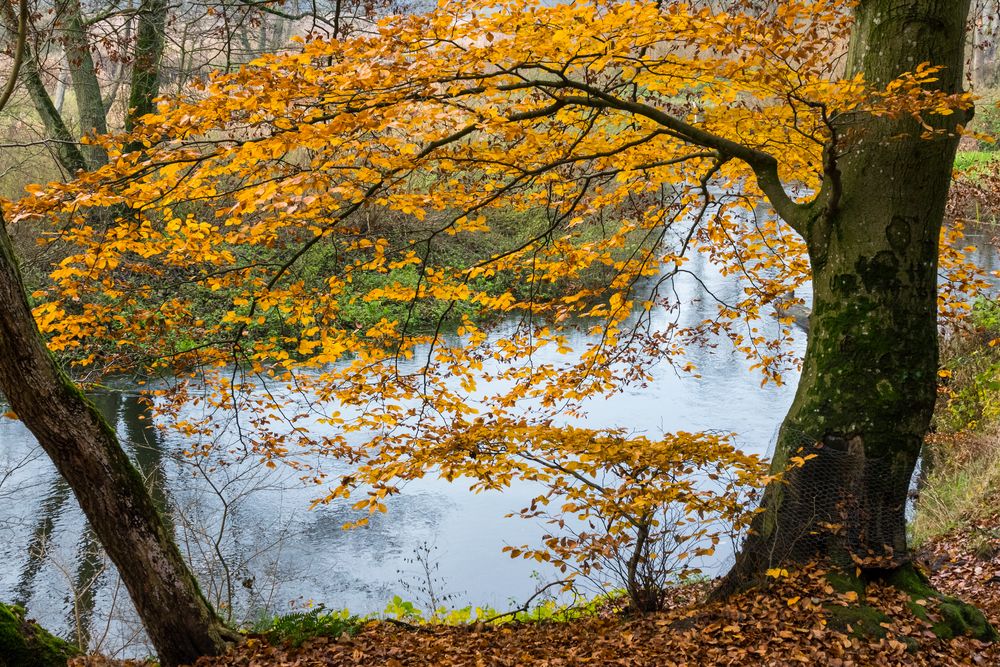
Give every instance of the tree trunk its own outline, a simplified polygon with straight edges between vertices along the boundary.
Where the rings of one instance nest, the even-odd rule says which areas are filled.
[[[25,46],[24,60],[18,74],[27,89],[37,113],[42,121],[48,135],[53,141],[56,158],[59,164],[68,175],[73,176],[80,170],[86,169],[87,165],[75,139],[66,126],[59,110],[53,102],[46,89],[42,78],[40,66],[30,39]],[[0,2],[0,17],[8,29],[13,30],[17,23],[17,17],[10,3]]]
[[[87,164],[76,139],[66,126],[62,116],[53,103],[44,85],[38,63],[34,53],[27,53],[21,71],[22,80],[27,88],[35,108],[45,127],[47,134],[54,144],[54,153],[59,165],[72,178],[77,172],[87,169]]]
[[[123,451],[114,432],[95,407],[62,372],[47,349],[34,322],[4,223],[0,218],[0,387],[15,412],[31,431],[71,487],[90,524],[119,571],[162,663],[167,667],[192,662],[199,656],[222,653],[235,635],[227,629],[204,598],[146,488],[141,477]]]
[[[83,15],[80,0],[67,0],[62,10],[64,14],[62,30],[65,40],[65,49],[78,110],[81,134],[106,134],[108,130],[106,120],[105,107]],[[101,146],[87,145],[82,150],[92,170],[107,163],[107,154]]]
[[[938,242],[958,137],[950,134],[921,139],[922,127],[911,119],[852,114],[835,120],[836,142],[815,211],[799,228],[806,238],[813,272],[813,309],[802,375],[796,396],[779,432],[772,469],[780,472],[795,455],[813,457],[768,488],[750,535],[720,590],[723,594],[760,580],[768,568],[826,558],[853,571],[856,563],[873,572],[891,571],[908,563],[904,512],[909,484],[931,418],[936,395],[937,347],[936,297]],[[946,68],[936,85],[952,93],[961,89],[965,22],[970,0],[862,0],[858,6],[845,77],[863,73],[867,81],[879,86],[926,61]],[[953,130],[962,113],[936,120],[939,129]]]
[[[160,82],[160,62],[163,54],[167,4],[165,0],[149,0],[138,13],[138,24],[133,62],[131,86],[125,125],[126,131],[132,131],[136,119],[154,111],[153,99],[159,94]]]
[[[997,81],[997,40],[1000,36],[998,11],[1000,10],[995,0],[978,0],[974,6],[973,15],[973,26],[971,62],[971,78],[976,89],[981,90],[991,88]]]

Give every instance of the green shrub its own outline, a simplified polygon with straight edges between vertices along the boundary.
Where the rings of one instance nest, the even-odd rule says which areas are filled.
[[[260,620],[250,628],[251,632],[262,635],[272,644],[288,644],[294,647],[301,646],[305,641],[318,637],[328,637],[336,639],[345,634],[352,636],[358,633],[365,622],[356,615],[352,615],[346,610],[328,612],[322,604],[307,611],[278,615]]]
[[[942,340],[941,363],[945,394],[939,401],[935,415],[936,430],[943,433],[978,430],[1000,419],[1000,346],[995,343],[1000,337],[1000,302],[991,299],[979,298],[974,302],[969,321],[972,326],[972,331],[954,332]]]
[[[974,300],[971,316],[971,321],[974,327],[981,330],[985,333],[991,335],[1000,334],[1000,301],[987,298],[981,297]]]
[[[1000,301],[980,297],[974,302],[969,321],[972,330],[954,331],[941,339],[942,394],[935,411],[934,432],[925,446],[920,486],[914,520],[910,527],[912,542],[917,545],[966,525],[984,511],[983,499],[1000,490],[1000,452],[993,446],[1000,423],[1000,345],[993,343],[1000,338]]]

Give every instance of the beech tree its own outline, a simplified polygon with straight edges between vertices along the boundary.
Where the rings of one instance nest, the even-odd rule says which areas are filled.
[[[780,431],[760,511],[720,595],[759,581],[773,568],[824,558],[857,579],[886,578],[924,598],[930,590],[909,562],[904,510],[908,486],[931,417],[936,389],[938,312],[962,308],[937,286],[940,269],[961,285],[971,280],[956,251],[939,241],[952,161],[974,103],[961,87],[968,0],[819,0],[685,4],[595,1],[548,6],[528,0],[443,2],[431,13],[386,19],[376,35],[309,41],[287,54],[266,56],[169,101],[138,121],[132,133],[102,140],[110,162],[67,185],[40,186],[10,210],[15,219],[42,215],[58,221],[51,235],[80,249],[59,263],[34,312],[51,348],[109,372],[140,363],[190,378],[154,395],[177,429],[191,438],[191,456],[210,446],[213,426],[178,417],[191,387],[210,388],[209,403],[236,411],[243,450],[277,465],[288,462],[325,489],[318,503],[362,492],[357,508],[380,512],[400,482],[430,473],[473,479],[474,488],[501,488],[517,478],[541,481],[554,490],[537,503],[573,495],[604,459],[640,471],[598,492],[600,503],[633,517],[680,496],[674,472],[693,468],[687,451],[712,444],[690,433],[652,437],[562,424],[585,411],[586,400],[650,379],[649,366],[664,361],[692,372],[682,349],[716,334],[727,338],[775,383],[794,360],[784,332],[768,338],[756,324],[767,306],[812,282],[810,333],[796,397]],[[691,325],[652,326],[650,312],[681,307],[669,287],[695,251],[746,283],[743,299],[719,303],[716,316]],[[436,252],[442,236],[477,237],[501,211],[540,217],[545,224],[458,267]],[[367,329],[344,326],[343,312],[357,303],[381,305],[388,314]],[[948,602],[956,627],[992,637],[988,623],[971,608]],[[354,473],[332,479],[300,452],[351,461]],[[607,289],[573,289],[587,271],[608,271]],[[723,443],[711,456],[752,470],[754,464]],[[115,220],[98,230],[87,215],[95,208],[116,211]],[[643,539],[641,524],[625,522],[620,538],[633,546]],[[306,265],[320,252],[334,258],[319,278]],[[320,437],[307,428],[317,418],[342,432]],[[519,317],[515,325],[492,330],[489,314]],[[370,231],[373,217],[398,228],[393,236]],[[571,351],[562,361],[540,361],[539,350]],[[432,327],[418,327],[420,308],[436,314]],[[575,344],[569,334],[582,327],[596,338]],[[765,201],[777,217],[748,215]]]

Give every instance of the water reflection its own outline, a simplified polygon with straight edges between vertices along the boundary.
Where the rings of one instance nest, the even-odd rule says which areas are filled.
[[[500,549],[507,544],[537,543],[544,527],[504,515],[523,507],[538,490],[528,484],[517,484],[501,493],[470,494],[466,485],[428,478],[408,484],[401,496],[390,498],[388,515],[375,516],[368,527],[344,533],[340,526],[355,517],[346,501],[306,511],[317,489],[302,486],[291,472],[273,471],[254,461],[232,466],[197,465],[181,456],[185,443],[156,429],[136,391],[126,387],[94,398],[121,435],[159,505],[171,518],[183,551],[200,576],[206,595],[236,622],[248,620],[263,609],[280,610],[310,601],[362,613],[380,611],[392,595],[416,589],[423,574],[412,560],[422,544],[434,545],[427,554],[439,567],[437,589],[456,605],[481,604],[504,608],[513,600],[524,600],[536,589],[535,570],[546,580],[558,577],[537,563],[509,559]],[[18,490],[16,500],[0,506],[0,525],[9,527],[12,537],[0,545],[0,556],[10,565],[0,573],[0,599],[13,599],[28,606],[32,616],[65,635],[110,649],[130,640],[137,632],[113,568],[105,561],[72,496],[44,458],[35,458],[12,473],[4,485],[12,489],[31,480],[45,480],[44,484]],[[795,377],[782,387],[760,387],[760,376],[748,370],[748,362],[722,342],[716,350],[693,348],[689,351],[702,379],[683,378],[667,365],[653,369],[654,381],[589,403],[586,424],[591,427],[624,427],[639,432],[716,430],[736,432],[745,450],[765,454],[793,394]],[[715,304],[702,290],[699,280],[724,300],[738,297],[743,286],[717,274],[703,257],[695,256],[688,267],[696,276],[679,276],[675,289],[687,304],[680,313],[682,324],[698,322],[715,315]],[[0,422],[1,449],[12,461],[36,449],[33,439],[20,423]],[[655,325],[664,326],[675,313],[662,313]],[[793,346],[801,353],[805,336],[798,332]],[[760,324],[774,332],[777,323],[770,319]]]
[[[46,547],[50,542],[53,534],[56,519],[61,516],[71,496],[70,489],[53,469],[49,475],[49,489],[40,504],[36,523],[26,548],[26,560],[15,590],[14,602],[25,607],[33,595],[35,579],[45,559]]]
[[[982,271],[986,278],[994,288],[1000,287],[1000,276],[995,275],[996,271],[1000,270],[1000,246],[996,242],[996,231],[992,226],[984,225],[975,225],[965,229],[963,242],[970,246],[974,247],[974,251],[970,254],[970,258],[977,267]]]

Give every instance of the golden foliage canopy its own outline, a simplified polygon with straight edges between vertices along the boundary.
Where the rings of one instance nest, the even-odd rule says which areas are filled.
[[[268,460],[298,462],[305,475],[328,487],[326,498],[347,497],[359,484],[370,490],[358,507],[380,510],[397,482],[433,471],[448,477],[471,476],[481,488],[501,487],[516,478],[543,478],[566,497],[567,464],[590,480],[599,472],[592,462],[622,466],[635,482],[650,470],[700,470],[721,459],[748,476],[759,473],[759,462],[738,453],[725,438],[685,434],[661,437],[565,426],[587,399],[649,380],[650,365],[665,361],[687,370],[683,348],[723,334],[772,382],[793,362],[787,321],[776,339],[757,326],[766,306],[807,283],[809,272],[804,243],[793,229],[802,212],[827,195],[821,186],[832,119],[845,114],[950,114],[972,100],[924,90],[938,70],[926,64],[884,86],[840,77],[840,52],[850,29],[850,3],[829,0],[732,4],[597,0],[552,4],[530,0],[442,1],[432,13],[386,18],[374,33],[343,40],[314,40],[209,79],[180,97],[164,98],[130,135],[96,138],[108,149],[110,164],[66,184],[49,184],[12,206],[11,219],[46,215],[65,255],[52,274],[53,286],[36,294],[36,317],[52,348],[102,372],[134,371],[137,362],[187,378],[161,393],[165,410],[189,399],[192,387],[209,388],[209,403],[250,414],[244,447]],[[693,325],[652,326],[651,311],[678,307],[669,288],[696,252],[746,284],[742,297]],[[544,219],[540,230],[456,268],[436,252],[442,237],[483,235],[497,216],[514,212]],[[701,502],[677,486],[647,491],[645,497],[611,483],[598,502],[629,505],[621,516],[642,515],[651,493],[662,501]],[[342,324],[346,302],[401,305],[403,314],[359,330]],[[355,474],[329,480],[320,465],[305,467],[302,452],[336,456],[355,464]],[[317,277],[303,267],[320,251],[336,258],[336,269]],[[610,276],[605,289],[577,289],[581,276],[597,267]],[[179,421],[174,425],[192,436],[211,446],[211,424]],[[439,317],[431,330],[415,327],[417,309],[430,304]],[[951,249],[946,257],[962,285],[976,282]],[[307,428],[317,420],[337,428],[320,437]],[[779,214],[758,216],[765,201]],[[571,334],[580,328],[594,335],[581,341]],[[416,279],[394,280],[405,269]]]

